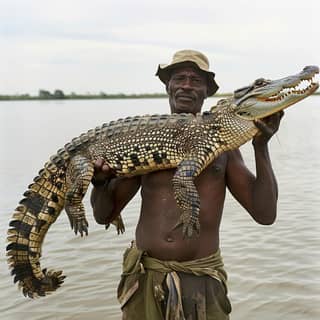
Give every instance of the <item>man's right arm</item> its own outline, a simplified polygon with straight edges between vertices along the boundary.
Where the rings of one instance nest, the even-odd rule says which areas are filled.
[[[95,164],[95,173],[92,181],[94,186],[91,195],[91,204],[93,209],[94,217],[97,223],[102,224],[108,224],[118,216],[123,209],[134,196],[140,188],[140,177],[125,178],[119,177],[115,177],[110,168],[102,159],[98,159]]]

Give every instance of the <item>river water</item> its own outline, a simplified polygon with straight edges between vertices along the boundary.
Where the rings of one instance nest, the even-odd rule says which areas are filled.
[[[121,317],[116,297],[116,289],[121,270],[122,253],[133,238],[139,210],[140,199],[138,194],[123,212],[127,230],[125,234],[118,236],[112,226],[107,232],[93,221],[88,195],[84,198],[90,227],[88,237],[82,238],[74,236],[64,211],[51,227],[44,242],[41,266],[61,270],[68,276],[60,289],[47,297],[34,300],[24,298],[12,281],[5,258],[6,232],[11,215],[26,188],[52,154],[75,136],[105,122],[129,115],[152,113],[168,113],[167,99],[147,99],[143,100],[95,100],[0,102],[0,210],[0,241],[2,249],[0,259],[0,318],[7,320],[34,320],[57,319],[62,320],[117,319]],[[287,111],[279,132],[269,144],[272,161],[279,185],[278,219],[273,226],[261,226],[255,223],[231,196],[227,197],[221,229],[221,248],[229,278],[229,288],[233,309],[231,320],[313,320],[320,319],[320,173],[320,96],[312,96]],[[247,165],[254,171],[254,164],[251,143],[241,147]],[[208,109],[217,99],[207,99],[204,109]]]

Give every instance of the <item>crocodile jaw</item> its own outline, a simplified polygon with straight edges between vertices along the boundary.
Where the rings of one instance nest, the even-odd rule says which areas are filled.
[[[237,115],[247,120],[252,120],[264,118],[286,108],[307,97],[313,93],[318,89],[319,85],[315,78],[319,72],[319,68],[315,66],[308,66],[303,69],[303,71],[296,75],[273,81],[267,80],[263,80],[266,82],[260,87],[254,87],[241,97],[233,99],[236,106],[235,110]]]

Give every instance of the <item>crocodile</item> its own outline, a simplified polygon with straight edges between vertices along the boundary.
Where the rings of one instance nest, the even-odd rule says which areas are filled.
[[[317,66],[307,66],[300,73],[277,80],[258,79],[248,86],[236,90],[231,97],[219,100],[217,104],[209,110],[195,116],[190,114],[150,115],[129,117],[104,124],[77,137],[56,152],[44,166],[28,188],[16,209],[9,224],[7,254],[12,276],[22,289],[23,294],[31,298],[43,296],[56,290],[64,282],[65,276],[60,272],[40,268],[41,247],[45,236],[50,226],[55,222],[61,211],[65,209],[74,232],[81,235],[88,234],[88,225],[82,200],[92,179],[94,172],[94,161],[99,158],[103,158],[117,175],[127,177],[146,174],[153,171],[177,168],[172,180],[174,195],[178,206],[181,210],[181,215],[176,227],[181,225],[184,237],[190,237],[200,232],[199,219],[200,200],[193,180],[215,159],[223,152],[237,148],[254,137],[258,132],[255,122],[290,106],[312,94],[319,86],[314,76],[320,71]],[[119,231],[123,231],[122,219],[118,217],[114,222]]]

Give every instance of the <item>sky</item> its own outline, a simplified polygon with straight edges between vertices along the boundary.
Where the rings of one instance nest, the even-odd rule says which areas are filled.
[[[52,91],[60,89],[67,93],[161,93],[165,91],[162,84],[155,75],[158,63],[169,63],[175,51],[183,49],[196,49],[206,54],[210,61],[210,67],[216,74],[216,79],[220,87],[219,92],[230,92],[251,82],[260,77],[275,79],[299,72],[305,65],[320,65],[320,0],[272,0],[265,1],[247,0],[207,0],[163,0],[159,1],[143,0],[0,0],[0,94],[38,94],[39,89]]]

